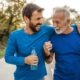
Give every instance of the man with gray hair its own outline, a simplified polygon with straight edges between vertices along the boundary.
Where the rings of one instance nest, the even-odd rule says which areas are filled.
[[[54,78],[53,80],[80,80],[80,35],[77,30],[77,26],[74,24],[75,25],[70,25],[70,14],[66,9],[62,8],[55,8],[53,13],[52,20],[54,27],[55,25],[54,31],[55,29],[55,33],[51,39],[51,44],[50,42],[46,42],[44,45],[45,57],[46,55],[46,60],[49,64],[50,61],[51,63],[52,57],[51,55],[53,54],[54,51],[55,53],[55,60],[56,64],[55,62]]]

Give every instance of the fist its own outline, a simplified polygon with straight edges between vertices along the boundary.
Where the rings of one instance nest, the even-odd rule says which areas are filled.
[[[25,57],[25,64],[33,65],[37,65],[38,63],[38,56],[32,55]]]
[[[52,49],[52,45],[50,41],[46,42],[45,42],[43,47],[44,49],[44,51],[48,56],[51,49]]]

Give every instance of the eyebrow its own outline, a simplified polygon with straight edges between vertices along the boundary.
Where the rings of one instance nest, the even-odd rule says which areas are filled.
[[[38,20],[44,17],[40,17],[36,19]]]

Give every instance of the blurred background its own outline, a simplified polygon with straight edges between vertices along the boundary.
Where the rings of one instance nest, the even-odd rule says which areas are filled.
[[[51,25],[51,17],[53,9],[53,8],[58,7],[62,7],[66,8],[70,11],[71,17],[71,23],[76,23],[80,24],[80,1],[78,0],[0,0],[0,80],[12,80],[13,76],[14,75],[12,75],[15,69],[15,66],[10,65],[5,63],[4,58],[4,53],[7,40],[10,33],[11,32],[17,29],[19,29],[23,27],[24,27],[25,24],[22,17],[22,10],[24,6],[28,3],[32,3],[30,2],[37,4],[45,9],[43,13],[44,17],[44,23],[47,24]],[[10,67],[11,66],[13,67]]]

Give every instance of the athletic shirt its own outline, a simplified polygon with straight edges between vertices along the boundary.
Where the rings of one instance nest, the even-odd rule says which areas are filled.
[[[52,80],[80,80],[80,35],[78,34],[77,27],[74,25],[71,26],[75,29],[70,33],[68,34],[57,34],[55,33],[51,39],[51,41],[53,45],[53,50],[55,53],[55,61],[56,59],[54,74],[54,79]]]
[[[45,65],[44,54],[43,48],[44,42],[48,41],[49,40],[51,35],[52,35],[53,31],[53,30],[50,26],[44,25],[42,25],[39,32],[37,32],[31,35],[24,32],[24,29],[17,30],[15,31],[10,34],[6,48],[5,54],[5,58],[6,62],[12,64],[16,65],[16,70],[14,74],[14,79],[17,80],[39,80],[45,76],[47,74]],[[38,69],[36,70],[32,70],[30,69],[30,65],[24,63],[24,58],[32,54],[31,53],[31,52],[34,46],[35,49],[39,60],[38,65]]]

